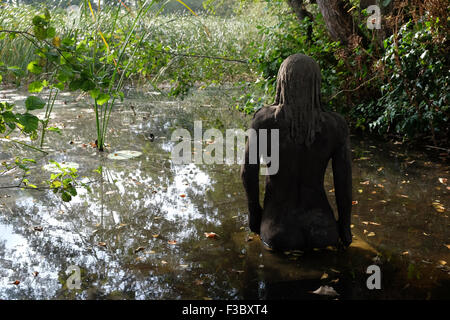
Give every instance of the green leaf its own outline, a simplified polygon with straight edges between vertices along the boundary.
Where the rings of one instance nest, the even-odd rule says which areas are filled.
[[[61,196],[63,201],[65,202],[69,202],[71,201],[72,197],[69,193],[65,192],[63,192]]]
[[[28,87],[28,91],[31,93],[38,93],[42,91],[44,87],[44,84],[40,81],[34,81],[36,82],[32,82]]]
[[[100,90],[99,89],[95,89],[90,91],[89,92],[91,96],[94,100],[98,98],[100,94]]]
[[[102,105],[108,102],[110,98],[110,95],[102,93],[101,93],[96,100],[97,104],[101,106]]]
[[[33,61],[28,64],[27,69],[29,71],[32,73],[36,74],[40,74],[42,71],[42,67],[39,66],[38,61]]]
[[[27,110],[30,111],[30,110],[43,109],[45,105],[46,104],[44,100],[43,100],[39,97],[33,96],[31,96],[26,99],[25,104]]]
[[[39,119],[35,116],[31,114],[27,113],[23,114],[18,114],[17,117],[19,121],[19,122],[23,127],[24,132],[29,133],[30,133],[37,130],[38,129]]]
[[[49,131],[56,132],[59,134],[62,134],[61,130],[59,128],[55,127],[49,127],[45,130]]]

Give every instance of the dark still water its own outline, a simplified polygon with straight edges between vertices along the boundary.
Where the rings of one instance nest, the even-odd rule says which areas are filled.
[[[50,172],[42,169],[51,160],[76,165],[83,182],[90,184],[92,193],[78,187],[78,195],[69,203],[65,203],[51,191],[7,188],[20,182],[20,171],[11,171],[0,176],[0,299],[385,299],[419,298],[450,299],[450,268],[449,191],[445,178],[449,177],[449,165],[441,159],[430,160],[426,154],[408,150],[407,146],[379,143],[354,137],[352,142],[354,198],[352,223],[355,239],[351,247],[343,252],[332,249],[308,253],[294,252],[275,253],[264,249],[258,237],[248,233],[246,203],[237,165],[177,165],[172,162],[170,153],[174,145],[170,140],[172,129],[183,127],[192,130],[194,120],[202,120],[204,128],[246,128],[251,119],[230,108],[231,103],[226,90],[198,91],[183,101],[167,101],[154,94],[140,95],[128,99],[113,112],[107,138],[108,152],[100,153],[89,145],[96,139],[94,113],[85,99],[62,94],[57,102],[50,125],[60,127],[64,134],[48,133],[46,142],[47,156],[16,147],[4,139],[0,144],[0,162],[18,154],[36,159],[30,180],[36,184],[50,177]],[[368,290],[366,268],[373,264],[379,265],[382,275],[382,289]],[[69,266],[78,267],[81,273],[81,289],[68,289]],[[140,157],[121,160],[107,158],[121,150],[140,151]],[[25,98],[19,91],[2,91],[3,99],[21,104]],[[330,297],[311,293],[322,286],[331,286],[338,295]],[[331,170],[327,175],[325,187],[334,205]],[[104,174],[92,172],[100,166]]]

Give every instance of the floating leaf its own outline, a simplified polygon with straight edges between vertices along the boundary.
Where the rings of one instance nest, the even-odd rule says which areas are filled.
[[[447,178],[438,178],[439,182],[443,184],[447,184]]]
[[[215,239],[219,237],[218,236],[216,233],[212,232],[206,232],[204,233],[207,238],[211,238]]]
[[[35,271],[31,274],[35,277],[37,277],[39,273],[40,272]]]
[[[174,245],[178,242],[175,240],[170,240],[169,239],[168,244]]]
[[[105,247],[107,246],[107,243],[105,242],[98,242],[98,246]]]
[[[328,278],[328,274],[325,272],[324,272],[320,279],[321,280],[327,279]]]
[[[352,205],[357,205],[358,203],[357,199],[356,201],[355,199],[353,202],[352,200]]]
[[[359,183],[362,185],[369,185],[370,181],[368,179],[367,181],[361,182]]]
[[[153,234],[152,237],[155,238],[159,237],[159,234]]]
[[[56,164],[52,163],[51,163],[44,166],[43,167],[44,170],[49,171],[55,173],[60,173],[61,171]],[[78,169],[79,167],[80,166],[76,163],[72,162],[66,162],[62,163],[59,163],[60,167],[67,170],[70,168]]]
[[[366,236],[371,237],[372,237],[376,235],[374,232],[371,232]]]
[[[114,153],[110,153],[108,156],[108,159],[115,160],[127,160],[133,158],[140,157],[138,156],[142,155],[142,152],[129,150],[121,150],[123,151],[118,151]]]
[[[435,200],[432,204],[434,208],[436,211],[441,213],[445,212],[445,208],[440,202],[436,201]]]
[[[339,295],[332,287],[328,286],[325,285],[320,287],[316,290],[312,292],[311,293],[319,295],[332,296],[337,296]]]
[[[43,227],[41,226],[35,226],[33,229],[36,231],[40,231],[38,232],[43,231]]]
[[[446,265],[447,263],[447,262],[443,260],[440,260],[438,261],[440,265]]]
[[[181,199],[182,198],[185,198],[186,196],[186,194],[180,194]]]
[[[20,281],[18,280],[15,281],[11,284],[18,285],[20,284]]]
[[[135,253],[137,253],[146,249],[143,247],[139,247],[135,249],[134,252]]]

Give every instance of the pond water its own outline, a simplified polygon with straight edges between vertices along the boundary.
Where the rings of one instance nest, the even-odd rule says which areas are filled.
[[[252,118],[232,109],[229,89],[198,91],[181,101],[172,101],[151,93],[135,94],[117,107],[112,116],[107,139],[107,152],[100,153],[90,145],[96,138],[94,113],[85,98],[64,94],[59,96],[50,125],[62,128],[63,134],[49,133],[46,138],[47,156],[18,147],[4,140],[0,142],[0,162],[16,154],[37,159],[30,181],[36,184],[50,177],[50,173],[42,169],[50,160],[76,163],[80,174],[93,190],[91,194],[81,187],[71,203],[65,203],[51,191],[10,188],[20,181],[20,172],[12,171],[0,176],[0,299],[403,299],[450,299],[450,254],[449,217],[449,189],[444,179],[450,175],[446,156],[435,150],[431,154],[412,150],[404,145],[389,144],[352,137],[354,200],[352,223],[354,242],[346,251],[330,249],[307,253],[295,252],[275,253],[263,247],[259,238],[248,231],[245,196],[239,175],[239,165],[177,165],[172,162],[170,153],[174,145],[170,140],[172,129],[185,127],[192,132],[193,120],[202,120],[204,128],[246,128]],[[382,276],[382,289],[370,290],[366,287],[367,266],[378,263]],[[69,266],[78,266],[81,272],[81,288],[70,290],[66,284]],[[0,91],[0,101],[13,101],[22,106],[26,94],[11,90]],[[120,150],[132,150],[142,152],[140,157],[124,160],[111,160],[107,156]],[[324,285],[332,287],[339,295],[330,297],[311,293]],[[328,170],[325,187],[334,206],[332,172]],[[102,175],[92,172],[100,166],[104,169]],[[217,237],[207,237],[204,233],[213,233]]]

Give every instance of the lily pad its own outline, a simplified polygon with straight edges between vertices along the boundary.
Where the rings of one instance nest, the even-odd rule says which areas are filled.
[[[112,153],[111,152],[108,156],[108,159],[117,160],[125,160],[138,157],[143,154],[141,153],[143,152],[128,150],[121,150],[123,151],[119,151]]]
[[[43,167],[44,170],[49,171],[54,173],[58,173],[61,172],[59,168],[54,164],[52,163],[50,163],[44,166]],[[61,167],[65,169],[72,168],[77,169],[79,168],[79,164],[72,162],[65,162],[63,163],[59,163]]]

